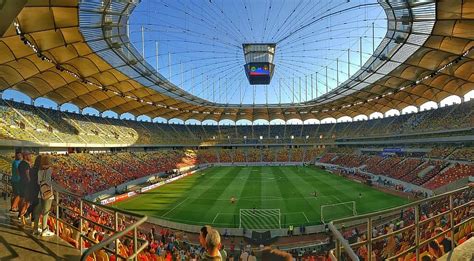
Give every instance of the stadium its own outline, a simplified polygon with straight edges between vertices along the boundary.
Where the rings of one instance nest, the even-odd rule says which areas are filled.
[[[0,241],[0,260],[78,260],[93,261],[124,260],[304,260],[473,260],[474,251],[474,0],[254,0],[14,0],[0,0]]]

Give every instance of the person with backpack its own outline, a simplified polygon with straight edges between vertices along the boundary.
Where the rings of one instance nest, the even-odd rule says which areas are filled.
[[[47,225],[49,214],[54,197],[53,191],[52,180],[52,172],[50,160],[50,155],[42,155],[40,167],[38,174],[37,182],[40,188],[39,192],[37,196],[40,202],[35,209],[35,220],[33,230],[35,235],[40,235],[44,237],[54,236],[54,233],[50,231]],[[40,216],[42,216],[42,220],[41,227],[39,227]]]

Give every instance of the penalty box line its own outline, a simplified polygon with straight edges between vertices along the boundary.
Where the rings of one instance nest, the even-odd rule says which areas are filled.
[[[211,223],[212,224],[214,224],[219,215],[235,215],[235,213],[219,212],[215,215],[215,216]]]
[[[166,213],[161,216],[164,217],[173,211],[181,205],[190,198],[188,197],[186,198],[174,207],[166,212]]]
[[[311,223],[310,222],[308,218],[305,213],[306,212],[290,212],[286,213],[282,213],[282,215],[295,214],[302,214],[304,217],[307,223]]]

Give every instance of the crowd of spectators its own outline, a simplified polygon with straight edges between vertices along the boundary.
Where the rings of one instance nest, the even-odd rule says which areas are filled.
[[[451,154],[448,159],[442,160],[443,156],[435,157],[439,159],[433,159],[430,157],[418,157],[386,156],[359,154],[355,153],[351,154],[343,153],[325,153],[319,160],[319,162],[337,165],[342,167],[351,168],[358,168],[366,171],[372,174],[385,176],[420,186],[430,189],[434,189],[465,177],[474,175],[474,167],[470,162],[462,163],[458,163],[451,161],[451,157],[454,157],[454,153],[458,151],[462,151],[462,155],[468,155],[472,148],[467,147],[462,149],[451,148],[448,150],[434,149],[436,150],[433,154],[427,153],[430,155],[442,155]]]
[[[112,144],[195,144],[225,144],[232,143],[237,144],[248,143],[287,143],[302,144],[323,141],[332,141],[336,139],[385,135],[393,135],[413,133],[420,133],[437,130],[458,129],[468,127],[472,127],[473,119],[472,109],[474,105],[473,101],[429,111],[392,117],[347,123],[268,125],[243,125],[227,126],[170,124],[116,119],[61,111],[10,101],[0,100],[0,138],[23,140],[37,142],[65,143]],[[432,157],[443,157],[447,154],[442,151],[437,155],[435,150]],[[471,151],[469,159],[473,160]]]
[[[472,176],[474,175],[474,165],[456,163],[455,166],[452,167],[448,169],[443,173],[439,175],[436,176],[424,185],[426,188],[430,189],[434,189],[447,184],[465,177]]]
[[[419,173],[414,175],[414,179],[410,180],[409,182],[416,185],[422,185],[424,184],[437,175],[440,175],[442,170],[449,166],[449,163],[444,161],[438,160],[429,160],[427,164],[432,168],[432,169],[422,175]]]
[[[225,246],[218,231],[209,226],[202,227],[198,238],[185,232],[173,230],[145,222],[137,231],[138,240],[137,247],[141,246],[143,242],[147,242],[148,246],[138,254],[138,260],[145,261],[160,261],[177,260],[181,261],[222,260],[241,260],[246,256],[245,260],[253,260],[258,256],[262,260],[282,260],[289,261],[293,259],[289,253],[268,247],[253,248],[242,241],[238,242],[236,238],[232,238],[229,245]],[[101,242],[114,235],[115,215],[110,210],[87,203],[83,203],[82,215],[86,220],[82,220],[82,229],[80,229],[79,205],[76,197],[64,196],[61,200],[61,205],[59,214],[60,220],[56,222],[54,214],[50,216],[47,223],[50,230],[58,233],[60,237],[73,246],[77,248],[81,247],[80,230],[86,238],[82,240],[82,249],[88,249],[93,245]],[[119,255],[123,257],[130,257],[134,252],[134,241],[129,237],[120,237],[116,246],[116,240],[106,247],[113,250],[117,245]],[[108,260],[118,260],[114,253],[103,250],[99,250],[90,255],[87,260],[91,261]],[[117,231],[122,231],[137,220],[133,217],[118,215]],[[128,236],[133,236],[132,232]]]
[[[360,154],[339,154],[337,158],[332,161],[332,164],[334,164],[350,168],[359,167],[367,160],[368,156]]]
[[[135,179],[171,170],[207,163],[262,162],[310,162],[317,158],[323,153],[324,149],[314,147],[308,148],[283,148],[251,149],[244,148],[226,149],[178,150],[163,150],[147,152],[80,153],[58,154],[52,154],[53,170],[53,178],[58,184],[74,193],[82,195],[91,194],[116,186]],[[434,189],[461,178],[474,175],[473,168],[469,162],[460,164],[455,161],[418,157],[382,156],[375,155],[338,153],[327,153],[319,158],[319,162],[333,164],[349,168],[359,168],[364,166],[364,170],[370,173],[389,177],[428,188]],[[13,154],[0,154],[0,172],[9,173],[10,163]],[[472,150],[472,148],[462,148],[463,152]]]
[[[145,153],[143,152],[132,153],[128,152],[114,153],[75,153],[60,155],[53,155],[53,178],[58,184],[72,192],[79,195],[86,195],[101,191],[124,183],[139,178],[163,172],[174,169],[178,169],[195,165],[196,163],[195,155],[179,150],[163,151]]]
[[[455,149],[454,147],[444,146],[442,147],[436,147],[431,150],[427,155],[429,158],[440,159],[444,159],[454,151]]]
[[[460,148],[454,151],[449,157],[449,159],[459,160],[471,162],[474,162],[474,148],[472,147],[468,147],[464,148]]]
[[[373,230],[369,232],[366,226],[356,226],[343,229],[343,236],[351,243],[363,242],[367,240],[367,232],[371,233],[371,237],[374,239],[372,247],[372,254],[373,260],[384,260],[406,251],[415,244],[415,235],[413,226],[415,218],[415,213],[414,206],[401,211],[373,221]],[[449,197],[443,197],[443,198],[425,203],[420,205],[420,219],[421,223],[419,231],[419,238],[420,242],[428,241],[423,244],[420,250],[420,260],[435,260],[450,251],[452,247],[461,244],[474,235],[474,222],[468,222],[454,229],[454,235],[447,231],[451,228],[449,217],[447,212],[449,205]],[[459,192],[453,196],[456,199],[453,206],[458,208],[453,217],[453,225],[459,224],[464,221],[472,215],[473,207],[465,204],[474,199],[474,192],[472,189]],[[363,245],[355,249],[358,256],[363,260],[368,260],[368,250],[367,245]],[[416,260],[415,252],[411,251],[401,256],[398,260]]]
[[[261,162],[260,150],[258,149],[248,149],[246,152],[246,161],[249,162]]]
[[[375,260],[383,260],[407,250],[414,245],[415,234],[412,229],[405,230],[414,224],[415,212],[413,207],[409,207],[399,212],[395,212],[382,218],[374,219],[372,231],[367,231],[366,227],[360,225],[341,229],[344,237],[351,243],[361,242],[367,240],[367,232],[371,233],[372,238],[376,238],[372,247],[372,254]],[[419,209],[422,223],[419,232],[420,242],[434,238],[421,246],[420,256],[425,256],[423,260],[435,260],[452,249],[452,243],[456,246],[464,242],[474,235],[474,222],[464,223],[454,230],[454,234],[444,232],[451,227],[448,213],[449,201],[448,196],[422,204]],[[199,243],[190,241],[190,236],[184,232],[171,230],[153,225],[147,224],[138,231],[138,237],[148,242],[148,246],[139,256],[139,260],[209,260],[204,258],[207,252],[206,236],[201,233],[199,237]],[[262,246],[254,248],[232,239],[228,246],[219,247],[219,255],[223,256],[222,260],[248,260],[259,257],[263,260],[319,260],[323,261],[330,260],[326,251],[306,251],[302,249],[289,252],[293,257],[284,252]],[[83,222],[83,232],[91,241],[85,240],[82,245],[86,249],[91,246],[91,242],[97,243],[111,236],[113,233],[94,224],[96,223],[110,227],[114,226],[114,218],[110,212],[84,204],[83,214],[94,222]],[[65,200],[61,202],[69,207],[60,212],[61,218],[66,221],[57,227],[53,216],[49,220],[48,225],[52,231],[59,229],[60,236],[75,247],[79,247],[79,224],[77,202]],[[453,216],[453,221],[455,225],[463,222],[472,215],[473,207],[468,204],[474,197],[473,189],[455,193],[453,206],[457,208]],[[120,256],[130,256],[133,252],[133,241],[126,238],[121,238],[118,245]],[[116,260],[113,254],[101,250],[94,253],[88,260]],[[367,246],[363,245],[355,249],[358,256],[363,260],[367,260]],[[131,218],[122,217],[119,223],[119,231],[123,229],[135,220]],[[415,260],[414,252],[408,252],[398,260]],[[272,257],[277,259],[268,259],[268,255],[275,255]],[[109,246],[113,249],[115,243]],[[357,175],[364,177],[362,173]],[[207,227],[208,231],[213,228]],[[387,233],[392,235],[386,237]]]
[[[91,154],[87,153],[74,153],[62,155],[53,155],[53,177],[57,183],[78,194],[89,194],[154,172],[189,166],[199,163],[200,151],[186,150],[163,150],[154,152],[124,152]],[[156,237],[149,234],[145,231],[139,232],[139,237],[149,242],[149,247],[139,256],[140,260],[197,260],[206,252],[202,247],[189,244],[183,233],[170,231],[165,229]],[[432,170],[425,174],[428,182],[413,181],[424,185],[429,188],[435,188],[457,179],[474,173],[474,165],[456,163],[445,171],[440,173],[450,163],[440,160],[425,160],[427,165],[433,166]],[[362,162],[368,166],[381,165],[391,169],[402,167],[397,165],[408,165],[406,172],[425,159],[403,158],[399,157],[385,158],[378,156],[357,155],[353,157],[343,154],[332,153],[324,155],[321,160],[326,158],[328,162],[341,162],[347,165],[354,165],[354,162]],[[83,222],[83,231],[92,242],[99,242],[110,236],[110,232],[101,228],[93,223],[113,227],[114,221],[110,213],[85,205],[85,216],[94,222]],[[69,208],[77,211],[62,210],[60,214],[67,223],[62,223],[57,227],[52,216],[48,223],[52,231],[59,230],[61,237],[75,246],[79,248],[78,219],[78,204],[73,200],[61,202],[68,204]],[[412,245],[413,235],[407,232],[402,232],[379,242],[373,249],[374,255],[383,258],[399,253]],[[407,210],[400,218],[378,226],[373,235],[381,236],[387,233],[401,229],[413,223],[413,214],[412,210]],[[298,159],[303,159],[305,153],[320,153],[321,151],[314,148],[306,150],[299,148],[287,150],[260,150],[254,149],[256,157],[262,156],[266,153],[276,155],[277,161],[280,153],[286,152],[286,159],[292,158],[291,153],[299,154]],[[422,219],[439,214],[446,210],[446,201],[441,201],[421,209]],[[426,239],[434,235],[436,228],[446,229],[446,220],[441,217],[429,223],[421,237]],[[460,227],[457,234],[448,237],[459,244],[472,236],[471,224]],[[424,255],[435,256],[446,252],[445,248],[440,247],[445,238],[440,238],[437,246],[431,243],[421,250]],[[131,254],[133,247],[132,241],[125,239],[118,244],[121,255],[127,256]],[[223,151],[203,150],[205,156],[200,158],[212,159],[222,158]],[[463,209],[458,209],[455,216],[456,222],[461,222],[472,210]],[[351,230],[346,236],[358,240],[363,240],[366,236],[363,232]],[[324,255],[307,253],[299,257],[304,260],[316,260],[320,258],[325,259]],[[113,255],[100,251],[95,254],[94,260],[105,260],[101,258],[115,259]],[[457,197],[456,205],[463,205],[473,194],[464,194]],[[235,148],[229,158],[236,157],[239,152],[245,160],[245,150]],[[132,222],[125,217],[120,225],[121,230]],[[362,248],[358,249],[359,255],[364,256],[367,250]],[[362,173],[355,173],[362,179],[368,179],[368,176]],[[91,246],[86,240],[83,247],[87,248]],[[385,160],[389,163],[383,165]],[[301,254],[295,253],[296,257]]]
[[[419,158],[405,158],[401,164],[395,168],[391,168],[387,169],[387,176],[389,176],[398,179],[408,181],[405,179],[404,178],[408,176],[408,180],[410,178],[409,174],[414,173],[419,173],[424,167],[423,161]],[[412,175],[410,176],[414,176],[416,175]]]

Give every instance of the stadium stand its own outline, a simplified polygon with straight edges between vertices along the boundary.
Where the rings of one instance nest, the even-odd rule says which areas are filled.
[[[365,1],[354,7],[354,1],[327,1],[323,7],[314,1],[296,5],[292,12],[272,21],[275,8],[266,0],[264,13],[243,1],[226,14],[229,1],[209,1],[190,8],[183,1],[59,0],[51,1],[0,1],[0,206],[0,259],[113,261],[122,260],[160,261],[165,260],[200,261],[207,252],[200,226],[210,223],[218,227],[229,260],[259,260],[266,255],[268,260],[379,260],[440,260],[464,246],[472,259],[474,246],[474,164],[473,33],[473,0],[455,1]],[[226,57],[233,62],[247,38],[264,38],[278,28],[268,44],[246,44],[265,48],[263,73],[277,71],[279,82],[260,88],[250,85],[255,69],[244,46],[245,76],[239,61],[237,76],[244,76],[244,83],[225,73],[237,67],[226,68]],[[21,186],[14,187],[12,164],[16,152],[33,151],[33,161],[49,154],[52,160],[23,173]],[[38,200],[41,211],[53,204],[45,225],[55,234],[49,239],[30,222],[48,214],[30,207],[28,221],[13,206],[13,194],[22,194],[21,205]],[[147,20],[157,10],[166,17],[155,22],[171,22],[158,30]],[[251,35],[262,26],[254,17],[266,18],[263,35]],[[327,220],[322,212],[330,207],[340,217]],[[138,10],[150,2],[159,2],[161,9]],[[42,180],[48,167],[52,170],[52,186]],[[132,19],[133,11],[145,14],[146,23]],[[249,196],[230,188],[237,183],[244,186]],[[217,67],[215,78],[208,82],[207,69]],[[117,203],[128,203],[136,200],[129,213]],[[358,14],[348,19],[336,17],[359,9]],[[54,200],[42,198],[49,188],[54,191]],[[142,196],[158,195],[149,206]],[[168,65],[160,68],[165,51],[168,55]],[[255,227],[243,225],[243,217],[249,218]],[[154,57],[149,51],[152,41],[156,46]],[[210,218],[198,219],[203,212],[209,212]],[[169,193],[160,193],[174,185],[178,186]],[[245,17],[242,23],[234,23],[235,17]],[[158,41],[166,42],[163,48],[158,52]],[[239,170],[244,170],[245,178],[236,177]],[[173,210],[186,217],[172,217]],[[149,65],[150,58],[156,59],[156,66]],[[194,71],[203,79],[195,82]],[[277,169],[276,175],[262,170]],[[312,27],[327,21],[329,26]],[[321,10],[324,15],[307,15]],[[180,34],[166,40],[166,34]],[[209,168],[225,178],[220,180]],[[300,198],[305,204],[292,204]],[[365,203],[384,205],[374,208]],[[326,52],[314,56],[314,50]],[[361,61],[353,61],[356,52]]]
[[[417,156],[383,156],[361,153],[359,149],[343,147],[319,148],[312,146],[301,146],[292,148],[253,148],[249,147],[228,149],[218,148],[206,148],[194,150],[179,149],[169,150],[103,153],[81,153],[53,154],[53,176],[55,181],[68,191],[78,195],[88,195],[143,177],[180,168],[192,166],[196,164],[245,162],[310,162],[318,158],[318,162],[332,164],[348,168],[361,168],[372,174],[381,175],[396,179],[429,189],[437,189],[447,184],[473,175],[474,167],[471,163],[473,159],[473,148],[468,146],[454,146],[429,148]],[[194,126],[133,122],[101,119],[94,116],[89,117],[11,102],[4,102],[1,107],[2,115],[2,134],[9,140],[47,141],[51,143],[59,143],[65,140],[91,143],[126,142],[131,138],[159,144],[166,138],[178,142],[190,136],[197,141],[205,140],[204,136],[214,135],[220,137],[233,135],[233,142],[237,142],[239,135],[254,137],[262,136],[271,139],[271,135],[281,135],[281,137],[303,136],[317,129],[322,136],[338,133],[346,133],[364,131],[379,134],[374,126],[387,124],[388,119],[367,121],[363,123],[348,123],[314,127],[293,125],[257,127],[234,127]],[[139,238],[148,241],[149,247],[138,256],[143,259],[168,258],[191,258],[198,255],[199,248],[185,242],[183,232],[161,228],[160,241],[153,238],[144,231],[139,231]],[[408,250],[414,239],[413,235],[407,232],[402,232],[398,240],[390,237],[387,244],[374,244],[373,255],[383,258]],[[57,228],[54,218],[50,216],[49,225],[53,231],[59,230],[60,238],[79,248],[78,233],[68,224],[75,224],[77,230],[77,217],[65,217],[68,223],[61,223]],[[405,211],[404,218],[381,224],[374,228],[373,234],[380,236],[413,224],[413,211]],[[107,237],[107,232],[86,223],[83,228],[92,242],[99,243]],[[111,225],[107,212],[99,213],[90,208],[85,213],[87,218],[104,225]],[[469,239],[472,234],[472,225],[467,224],[460,227],[453,240],[459,244]],[[322,259],[328,256],[328,251],[313,251],[293,250],[293,255],[308,258]],[[398,124],[392,134],[405,130],[422,117],[411,115],[400,124],[390,119],[392,124]],[[10,162],[13,157],[11,151],[0,154],[0,172],[10,174]],[[444,219],[436,219],[422,236],[427,239],[435,235],[433,227],[443,227]],[[132,254],[133,242],[125,240],[119,249],[121,255],[128,256]],[[351,240],[355,237],[356,242],[366,240],[366,235],[351,230],[344,235]],[[447,253],[443,248],[439,253],[427,246],[420,250],[422,256],[432,256]],[[443,213],[444,205],[439,203],[432,212],[423,213],[423,218]],[[471,116],[463,108],[457,109],[449,108],[449,114],[458,113],[463,117]],[[114,257],[102,251],[94,253],[94,260]],[[465,209],[456,213],[455,220],[465,219],[469,214]],[[357,178],[365,181],[371,177],[361,173],[356,173]],[[388,187],[394,190],[404,191],[403,186],[394,184]],[[366,249],[360,247],[357,251],[360,256],[367,256]],[[437,119],[436,115],[431,117],[423,117],[424,120]],[[84,242],[83,248],[89,248],[91,244]],[[71,203],[70,208],[77,210],[77,205]],[[434,125],[443,124],[438,120],[433,120]],[[50,124],[54,121],[60,121],[66,124]],[[169,250],[170,245],[174,245],[174,250]],[[10,119],[10,124],[6,123],[4,119]],[[410,258],[414,254],[409,254],[405,259]],[[436,110],[429,115],[437,114]],[[160,135],[152,134],[157,131]]]
[[[332,141],[339,139],[365,137],[377,137],[381,135],[428,133],[441,129],[447,133],[438,135],[449,135],[448,130],[457,130],[471,127],[474,115],[465,112],[473,108],[473,101],[436,110],[414,114],[394,117],[395,120],[381,119],[348,123],[325,124],[319,125],[302,125],[234,126],[190,125],[170,124],[130,121],[90,116],[36,107],[12,101],[0,101],[0,111],[3,115],[0,127],[3,136],[9,139],[24,140],[35,142],[62,143],[109,144],[141,144],[145,145],[170,143],[187,145],[196,144],[225,144],[230,143],[235,144],[252,143],[256,144],[265,143],[273,144],[278,143],[299,143]],[[447,109],[453,114],[449,118],[457,118],[455,122],[444,126],[445,121],[439,121],[440,115],[444,115]],[[443,148],[438,152],[434,151],[432,157],[444,157],[450,154],[449,148]],[[434,127],[426,128],[417,126],[413,127],[414,121],[420,118],[425,125]],[[417,114],[429,114],[433,117],[422,117]],[[388,131],[381,132],[382,128],[378,128],[379,124]],[[9,119],[8,123],[3,119]]]
[[[374,155],[336,153],[325,153],[318,161],[322,163],[327,163],[349,168],[357,168],[364,167],[367,172],[377,175],[381,175],[396,179],[416,185],[425,187],[431,189],[436,189],[449,182],[453,182],[466,177],[474,175],[474,171],[471,164],[454,163],[448,160],[433,159],[420,157],[398,157],[400,156],[385,157]],[[426,155],[433,158],[444,158],[451,154],[450,159],[463,160],[468,160],[472,148],[459,148],[452,147],[444,149],[434,148]]]

